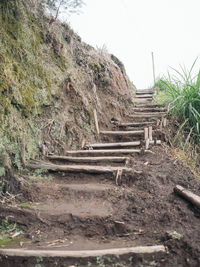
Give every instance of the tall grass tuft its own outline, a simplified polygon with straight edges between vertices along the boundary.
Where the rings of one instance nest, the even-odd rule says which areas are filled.
[[[164,91],[166,98],[165,98],[169,105],[171,113],[176,117],[180,124],[180,129],[182,129],[186,135],[185,145],[191,140],[200,145],[200,69],[197,75],[193,77],[192,73],[197,60],[196,59],[191,68],[188,71],[185,67],[181,67],[181,71],[174,69],[175,75],[172,75],[168,73],[168,77],[162,77],[158,82],[158,86],[162,88],[161,90]]]

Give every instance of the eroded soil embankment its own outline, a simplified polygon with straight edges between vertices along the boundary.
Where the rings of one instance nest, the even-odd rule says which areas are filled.
[[[153,147],[154,154],[149,154],[134,156],[134,168],[143,174],[134,174],[129,177],[129,182],[123,181],[121,187],[115,185],[115,178],[109,175],[92,175],[74,174],[68,175],[51,173],[53,180],[34,182],[28,179],[29,187],[29,197],[25,201],[32,201],[34,205],[27,207],[12,207],[6,208],[1,206],[1,219],[9,215],[9,220],[17,222],[24,231],[28,242],[21,244],[23,248],[36,249],[48,249],[71,250],[112,248],[129,246],[165,244],[168,248],[170,253],[154,260],[156,266],[200,266],[200,212],[193,206],[173,193],[174,185],[179,184],[198,194],[200,187],[200,183],[194,176],[188,168],[184,167],[182,163],[173,157],[168,147]],[[121,261],[122,266],[141,266],[150,266],[148,262],[141,258],[133,263]],[[87,266],[88,262],[82,263],[74,262],[79,266]],[[60,266],[65,266],[62,259],[57,259]],[[0,265],[4,264],[10,260],[3,259]],[[17,257],[13,262],[19,263]]]

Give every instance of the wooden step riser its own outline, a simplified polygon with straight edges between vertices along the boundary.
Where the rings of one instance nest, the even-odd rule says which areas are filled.
[[[135,107],[138,108],[165,108],[165,105],[159,104],[157,104],[154,102],[150,103],[148,103],[142,104],[144,103],[138,104],[136,104]]]
[[[103,135],[108,135],[113,136],[111,135],[118,136],[116,135],[121,136],[140,136],[144,134],[144,130],[138,130],[136,131],[100,131],[100,134]]]
[[[152,95],[156,93],[153,91],[145,91],[141,90],[141,92],[139,89],[137,92],[136,90],[136,95],[147,95],[151,94]]]
[[[147,255],[158,253],[167,253],[166,248],[162,245],[158,245],[156,246],[134,247],[120,248],[116,248],[101,250],[84,250],[80,251],[60,250],[62,251],[56,250],[35,250],[13,249],[0,249],[0,253],[2,256],[11,257],[38,257],[47,258],[47,257],[54,258],[52,257],[59,258],[68,258],[70,259],[75,258],[79,259],[80,258],[84,258],[99,257],[111,255],[116,256],[133,254],[134,255],[149,254]]]
[[[140,141],[136,141],[134,142],[125,142],[109,143],[89,144],[85,146],[86,149],[90,149],[90,148],[94,149],[105,148],[114,148],[118,147],[116,148],[125,147],[131,147],[140,146],[141,144],[141,142]],[[143,133],[144,135],[144,130]]]
[[[143,127],[143,130],[145,126],[146,127],[151,126],[156,124],[156,121],[151,121],[149,122],[140,122],[136,123],[138,122],[130,123],[120,123],[115,125],[118,126],[120,128],[133,127],[137,128],[139,127]]]
[[[129,142],[107,143],[95,144],[91,144],[86,147],[88,149],[92,149],[98,151],[98,149],[124,149],[132,147],[139,146],[143,145],[143,141],[137,141],[135,142]],[[157,140],[157,141],[150,141],[150,144],[153,145],[156,143],[158,145],[162,144],[160,140]],[[154,131],[152,132],[153,136],[156,136],[157,132],[156,134]]]
[[[121,163],[125,164],[129,159],[129,157],[73,157],[61,156],[55,155],[53,156],[48,156],[47,159],[52,160],[54,160],[68,163],[85,163],[93,164],[102,163],[100,164],[107,163]]]
[[[147,98],[153,98],[153,95],[149,94],[144,94],[140,95],[136,95],[135,97],[136,99]]]
[[[124,155],[128,155],[137,154],[143,152],[143,150],[139,149],[104,149],[100,150],[85,150],[71,151],[67,151],[66,150],[65,155],[69,156],[68,155],[76,157],[79,156],[92,156],[90,155],[97,156],[111,156],[118,155],[116,156]],[[148,151],[144,151],[147,153],[152,152]]]
[[[168,114],[166,113],[156,114],[150,113],[152,114],[137,114],[129,115],[130,118],[137,119],[154,119],[152,118],[157,119],[161,119],[161,118],[166,116]]]
[[[167,109],[165,108],[147,108],[149,107],[140,108],[137,107],[132,109],[134,112],[142,112],[140,113],[145,112],[143,113],[150,112],[167,112]]]
[[[109,167],[99,166],[81,165],[62,165],[50,164],[42,163],[40,164],[28,164],[27,167],[31,169],[45,169],[49,171],[62,172],[84,173],[94,173],[99,174],[110,173],[112,174],[116,172],[119,168],[122,169],[124,170],[122,171],[131,172],[132,170],[132,169],[119,166],[120,167]]]

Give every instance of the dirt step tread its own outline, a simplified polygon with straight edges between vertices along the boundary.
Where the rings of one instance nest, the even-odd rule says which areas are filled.
[[[6,256],[28,257],[70,257],[74,258],[79,257],[77,258],[93,257],[109,255],[123,255],[131,253],[138,254],[149,254],[161,252],[166,252],[166,248],[162,245],[159,245],[155,246],[145,246],[120,248],[116,248],[101,250],[83,250],[79,251],[49,250],[36,250],[14,249],[0,249],[0,254]]]

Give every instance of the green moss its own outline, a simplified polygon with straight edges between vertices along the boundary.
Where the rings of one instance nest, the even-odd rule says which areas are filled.
[[[33,207],[36,205],[34,203],[28,202],[24,202],[17,205],[20,207]]]
[[[1,240],[0,238],[0,248],[4,248],[13,246],[19,244],[21,243],[19,242],[25,242],[26,240],[26,239],[18,237],[12,238],[6,237]]]

